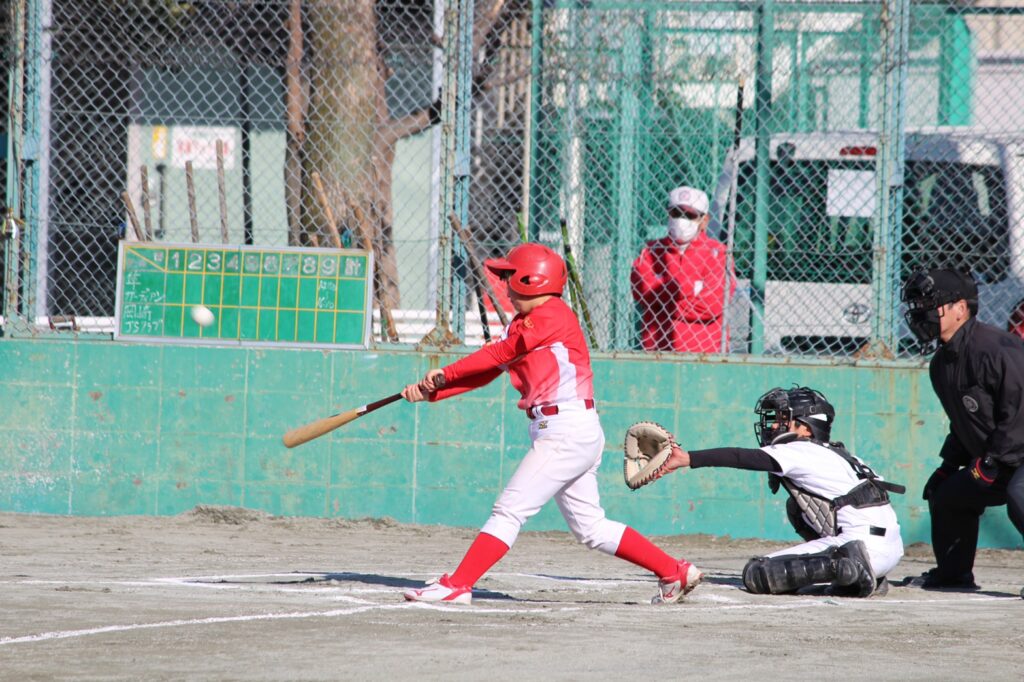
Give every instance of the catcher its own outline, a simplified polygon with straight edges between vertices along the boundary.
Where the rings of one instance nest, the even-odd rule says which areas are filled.
[[[652,422],[642,422],[631,427],[626,436],[626,483],[634,490],[682,467],[726,467],[768,472],[773,493],[783,486],[791,496],[786,505],[789,519],[806,543],[761,557],[752,558],[743,569],[743,585],[752,593],[786,594],[814,584],[829,584],[831,593],[839,596],[868,597],[887,593],[886,575],[897,565],[904,552],[897,517],[889,501],[889,492],[903,493],[906,488],[882,480],[869,466],[848,452],[841,443],[829,441],[835,410],[821,393],[805,386],[791,389],[774,388],[759,398],[754,409],[759,418],[754,427],[761,449],[735,448],[731,447],[689,451],[680,448],[669,433]]]

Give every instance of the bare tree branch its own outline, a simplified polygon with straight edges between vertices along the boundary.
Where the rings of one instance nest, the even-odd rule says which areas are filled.
[[[490,33],[506,6],[506,0],[486,0],[486,2],[480,2],[474,14],[473,39],[473,54],[477,55],[487,40]]]
[[[389,120],[385,126],[382,135],[387,144],[392,145],[399,140],[422,132],[437,122],[434,112],[436,104],[435,103],[399,118]]]
[[[482,82],[478,84],[478,88],[483,92],[487,92],[496,88],[511,84],[529,77],[529,70],[524,69],[508,75],[503,78],[495,79],[486,79]]]

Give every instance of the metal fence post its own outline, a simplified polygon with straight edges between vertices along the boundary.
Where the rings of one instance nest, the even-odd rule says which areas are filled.
[[[770,163],[770,144],[772,108],[772,73],[774,30],[774,0],[760,0],[756,13],[757,39],[755,106],[755,165],[756,173],[755,196],[755,239],[754,268],[751,293],[752,305],[751,336],[751,353],[760,354],[764,349],[764,325],[763,321],[767,273],[768,223],[769,219],[768,208],[771,170]]]
[[[49,127],[50,65],[51,47],[50,20],[51,0],[28,0],[25,15],[23,105],[21,172],[22,215],[24,222],[21,238],[20,262],[17,267],[21,287],[19,313],[29,319],[46,315],[46,301],[48,284],[49,208]]]
[[[470,152],[471,148],[472,105],[474,4],[473,0],[459,0],[459,26],[456,86],[458,90],[455,113],[455,147],[452,209],[464,226],[469,226],[469,192],[471,168]],[[452,312],[455,335],[460,339],[465,339],[465,323],[466,277],[470,268],[466,243],[457,251],[461,255],[462,265],[460,273],[454,273],[455,279],[452,284]]]
[[[898,350],[898,319],[904,188],[906,96],[908,65],[910,0],[887,0],[882,8],[881,25],[884,48],[883,68],[884,72],[882,114],[877,171],[879,200],[877,209],[873,249],[872,282],[875,314],[872,319],[872,333],[877,355],[895,354]]]
[[[963,16],[957,13],[958,8],[946,8],[942,21],[942,31],[940,40],[939,75],[939,104],[938,121],[939,125],[971,125],[971,98],[976,62],[974,54],[974,38]]]
[[[438,295],[436,305],[436,323],[434,329],[425,336],[423,342],[429,345],[447,345],[465,338],[465,277],[469,267],[464,243],[455,250],[456,238],[448,216],[453,212],[464,225],[468,225],[468,211],[470,168],[470,119],[472,78],[473,0],[457,0],[446,7],[444,29],[444,72],[442,92],[441,132],[442,140],[440,212],[439,221]],[[459,253],[462,264],[460,273],[453,264],[453,253]]]
[[[543,0],[532,0],[531,17],[530,70],[529,101],[529,133],[527,143],[527,152],[529,156],[527,167],[529,176],[524,185],[527,193],[524,204],[524,223],[527,227],[527,234],[531,240],[538,237],[538,226],[536,212],[539,189],[537,175],[540,131],[540,116],[542,92],[543,56]]]
[[[2,309],[5,320],[18,312],[18,257],[22,236],[20,226],[22,203],[20,176],[21,168],[23,121],[23,81],[25,65],[25,0],[18,0],[9,7],[11,34],[8,48],[13,55],[8,75],[7,145],[6,156],[6,205],[7,213],[3,230],[5,286]]]
[[[642,71],[642,54],[640,28],[628,17],[624,17],[622,57],[622,77],[619,87],[620,126],[617,195],[618,209],[616,227],[616,257],[613,267],[614,280],[613,349],[629,349],[633,329],[633,306],[630,281],[630,267],[637,223],[636,196],[637,157],[640,109],[641,103],[637,92]]]

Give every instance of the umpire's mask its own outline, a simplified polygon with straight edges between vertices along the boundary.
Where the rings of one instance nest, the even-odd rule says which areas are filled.
[[[926,344],[934,341],[940,336],[940,306],[962,300],[966,300],[971,314],[976,314],[978,297],[976,284],[969,274],[956,269],[943,269],[917,270],[912,273],[906,282],[901,293],[901,299],[907,306],[905,319],[910,330],[919,341]]]

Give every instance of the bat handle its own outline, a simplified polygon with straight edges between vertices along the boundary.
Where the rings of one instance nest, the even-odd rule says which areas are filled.
[[[402,393],[399,392],[392,395],[374,402],[367,404],[362,411],[362,415],[368,413],[392,403],[402,398]]]

